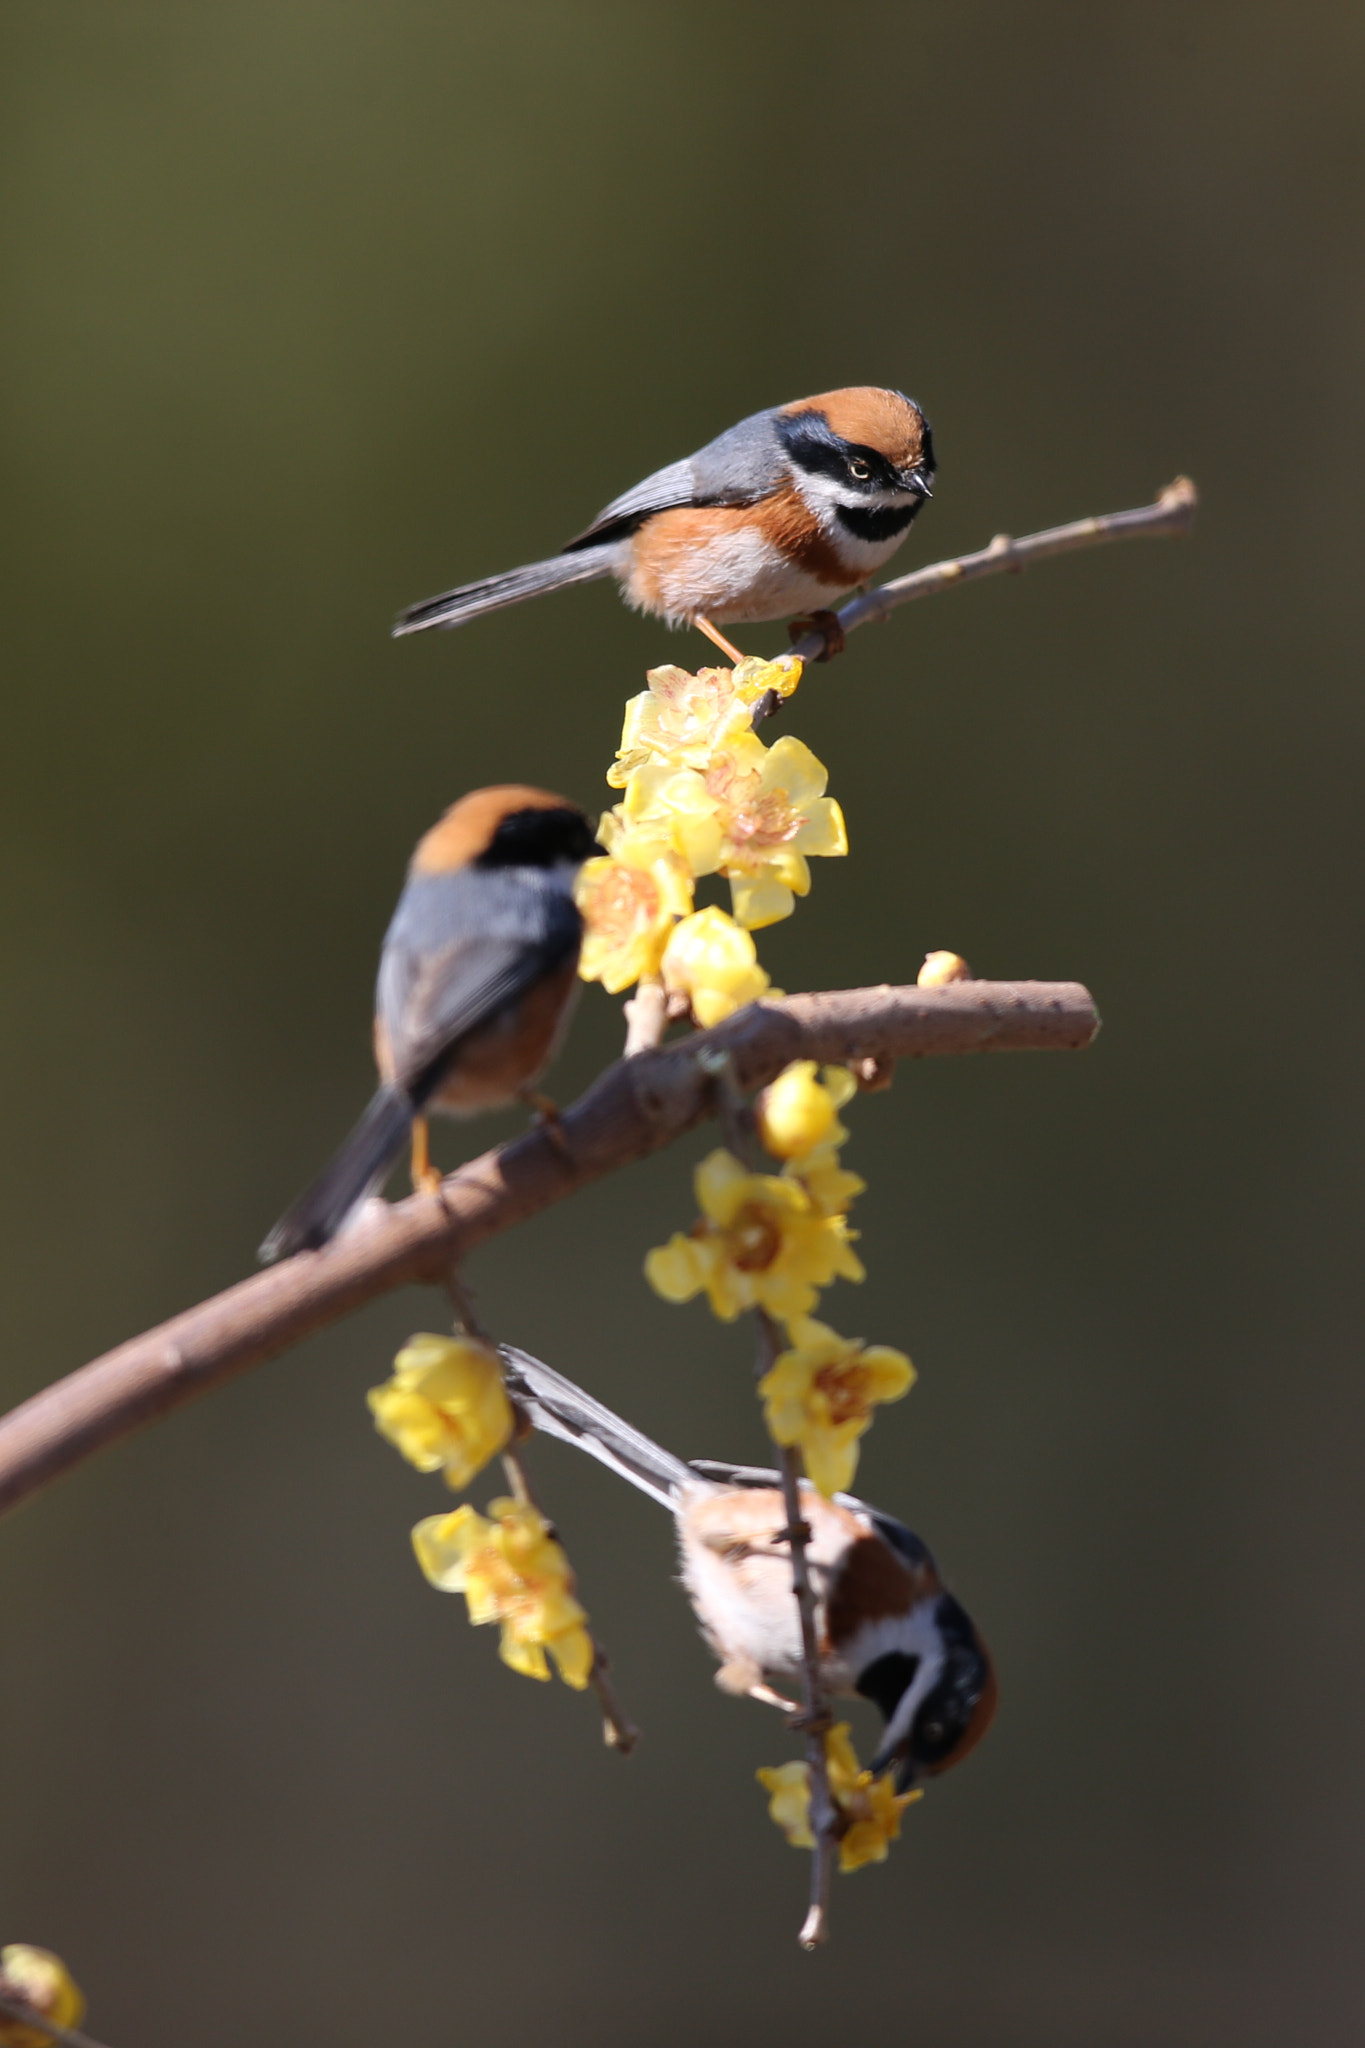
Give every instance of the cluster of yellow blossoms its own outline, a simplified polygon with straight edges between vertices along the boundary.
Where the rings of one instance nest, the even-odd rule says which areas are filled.
[[[488,1520],[469,1505],[421,1521],[412,1532],[417,1560],[430,1582],[441,1590],[465,1593],[471,1623],[501,1623],[501,1656],[514,1670],[542,1680],[550,1677],[547,1651],[565,1682],[579,1690],[589,1682],[595,1653],[567,1557],[541,1513],[527,1500],[498,1499],[491,1503]],[[377,1428],[419,1471],[442,1471],[451,1488],[461,1490],[510,1440],[516,1423],[495,1350],[480,1341],[424,1333],[413,1337],[395,1360],[393,1378],[367,1395]]]
[[[588,1684],[595,1655],[585,1626],[587,1616],[575,1597],[573,1576],[565,1554],[544,1517],[531,1503],[501,1497],[490,1504],[488,1520],[467,1504],[448,1515],[427,1518],[413,1529],[413,1544],[420,1566],[433,1586],[466,1594],[471,1623],[501,1622],[500,1656],[513,1670],[538,1679],[549,1679],[548,1650],[566,1683],[579,1690]]]
[[[687,997],[696,1021],[706,1029],[770,989],[750,932],[786,917],[810,887],[809,858],[848,852],[840,806],[825,795],[827,771],[806,746],[789,735],[767,748],[751,727],[754,707],[769,691],[784,699],[798,686],[802,667],[793,658],[774,663],[752,658],[731,669],[703,669],[695,675],[671,665],[648,671],[649,688],[628,703],[620,749],[606,779],[624,794],[598,827],[605,855],[585,863],[576,894],[586,925],[579,973],[617,994],[644,978],[661,977],[669,993]],[[695,880],[715,873],[730,880],[733,913],[693,906]]]
[[[63,2029],[77,2028],[85,2012],[85,2000],[60,1957],[45,1949],[22,1943],[0,1947],[0,1992],[32,2009],[34,2013]],[[53,2036],[46,2031],[0,2012],[0,2048],[50,2048]]]
[[[770,990],[751,932],[788,916],[810,886],[809,858],[847,853],[843,813],[826,794],[827,770],[799,740],[785,735],[768,748],[753,730],[753,709],[767,693],[786,699],[799,684],[801,665],[791,658],[689,672],[670,665],[648,672],[649,688],[628,703],[621,743],[607,781],[623,795],[598,826],[604,854],[583,865],[575,892],[585,925],[579,973],[614,994],[653,979],[706,1029]],[[695,1169],[699,1222],[648,1255],[645,1274],[660,1296],[679,1303],[703,1293],[722,1321],[759,1308],[785,1327],[787,1342],[759,1383],[767,1426],[778,1445],[799,1447],[808,1477],[827,1497],[850,1487],[874,1406],[903,1397],[916,1375],[902,1352],[845,1338],[813,1316],[821,1291],[838,1278],[863,1279],[847,1211],[866,1185],[839,1160],[848,1133],[838,1115],[857,1085],[848,1071],[795,1061],[756,1102],[755,1131],[778,1170],[755,1173],[722,1147]],[[494,1500],[486,1518],[469,1505],[421,1521],[412,1532],[418,1562],[433,1586],[466,1595],[471,1622],[501,1624],[501,1657],[516,1671],[547,1680],[552,1662],[571,1687],[588,1685],[596,1654],[566,1556],[541,1512],[523,1497]],[[511,1440],[516,1424],[495,1351],[476,1341],[419,1335],[397,1356],[392,1380],[368,1395],[377,1427],[412,1464],[460,1489]],[[860,1767],[844,1724],[826,1738],[830,1788],[840,1815],[840,1866],[847,1871],[884,1858],[911,1799]],[[760,1772],[775,1819],[793,1843],[813,1847],[805,1763]],[[732,911],[694,906],[696,880],[714,873],[730,881]]]
[[[899,1836],[901,1813],[923,1796],[919,1789],[897,1795],[889,1774],[878,1777],[861,1768],[851,1742],[849,1724],[841,1723],[826,1735],[826,1758],[830,1791],[840,1818],[839,1854],[841,1871],[847,1872],[886,1859],[889,1842]],[[815,1847],[810,1822],[810,1793],[808,1767],[803,1761],[777,1767],[758,1770],[758,1780],[770,1794],[769,1812],[792,1846],[809,1849]]]
[[[865,1271],[854,1250],[846,1211],[866,1183],[840,1165],[839,1148],[848,1135],[837,1114],[857,1086],[846,1069],[828,1069],[818,1077],[814,1061],[793,1062],[758,1100],[756,1126],[766,1149],[783,1163],[779,1174],[750,1173],[727,1149],[717,1149],[701,1162],[693,1177],[701,1218],[690,1231],[649,1252],[644,1271],[655,1291],[671,1302],[685,1302],[704,1291],[715,1315],[728,1322],[748,1308],[762,1308],[785,1325],[789,1342],[759,1383],[769,1433],[782,1446],[799,1446],[811,1482],[828,1496],[850,1488],[856,1470],[860,1438],[871,1424],[873,1406],[903,1397],[916,1377],[908,1359],[900,1351],[843,1338],[811,1316],[821,1290],[838,1277],[860,1281]]]

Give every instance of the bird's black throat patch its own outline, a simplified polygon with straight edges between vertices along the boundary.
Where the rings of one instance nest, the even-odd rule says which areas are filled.
[[[882,543],[904,532],[913,520],[924,502],[922,497],[916,496],[906,503],[887,507],[852,508],[845,506],[838,507],[835,514],[836,524],[850,535],[868,543]]]

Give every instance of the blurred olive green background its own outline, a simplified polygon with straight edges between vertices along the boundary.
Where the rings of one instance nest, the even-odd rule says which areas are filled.
[[[855,847],[762,951],[785,987],[911,979],[927,947],[954,946],[984,975],[1084,978],[1107,1019],[1093,1052],[914,1065],[852,1111],[869,1282],[826,1303],[842,1327],[907,1347],[922,1381],[872,1435],[861,1482],[925,1534],[998,1654],[1004,1706],[981,1754],[929,1791],[888,1866],[836,1884],[836,1945],[813,1960],[795,1948],[806,1870],[769,1825],[752,1771],[794,1752],[777,1719],[714,1692],[655,1509],[550,1445],[535,1460],[646,1742],[628,1764],[602,1751],[590,1701],[516,1678],[414,1570],[407,1527],[447,1498],[373,1437],[362,1395],[438,1301],[398,1297],[95,1460],[0,1533],[0,1933],[63,1951],[115,2048],[477,2040],[491,2047],[910,2039],[943,2048],[1106,2048],[1360,2040],[1364,1655],[1361,1612],[1362,674],[1358,656],[1363,22],[1347,5],[686,3],[12,0],[0,20],[4,737],[0,758],[3,1393],[12,1400],[250,1269],[255,1243],[365,1100],[375,952],[413,839],[466,787],[515,776],[600,803],[623,703],[651,662],[705,657],[590,587],[415,643],[385,637],[399,604],[551,550],[617,491],[754,408],[850,381],[901,385],[934,420],[941,483],[898,566],[1148,496],[1182,469],[1204,492],[1195,540],[1086,556],[914,608],[811,677],[787,723],[828,761]],[[696,1142],[552,1212],[476,1260],[485,1313],[687,1454],[759,1455],[745,1335],[647,1294],[641,1254],[689,1216]],[[591,989],[552,1085],[570,1096],[620,1045],[619,1007]],[[452,1162],[515,1118],[441,1136]]]

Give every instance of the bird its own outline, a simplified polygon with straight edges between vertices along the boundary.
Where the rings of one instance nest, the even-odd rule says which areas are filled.
[[[376,994],[374,1049],[381,1085],[360,1120],[322,1173],[277,1223],[260,1248],[261,1261],[269,1263],[327,1243],[382,1183],[411,1132],[414,1186],[430,1189],[440,1182],[428,1159],[426,1114],[433,1109],[461,1117],[521,1099],[553,1112],[532,1086],[557,1049],[576,994],[582,920],[574,899],[574,881],[584,860],[601,851],[585,813],[561,796],[528,785],[510,784],[477,789],[453,804],[419,842],[382,948]]]
[[[961,1762],[986,1733],[997,1707],[997,1682],[990,1654],[966,1611],[945,1587],[928,1546],[898,1519],[846,1493],[827,1499],[803,1480],[799,1499],[810,1534],[807,1554],[816,1600],[821,1676],[832,1695],[863,1695],[880,1710],[886,1727],[871,1768],[876,1775],[892,1770],[900,1792]],[[778,1472],[708,1460],[683,1461],[656,1444],[562,1375],[514,1345],[499,1346],[507,1389],[530,1425],[590,1454],[674,1514],[684,1587],[706,1639],[721,1663],[715,1679],[720,1688],[793,1712],[796,1704],[767,1681],[790,1682],[801,1670],[800,1630],[792,1588],[786,1509]]]
[[[448,591],[406,608],[393,626],[395,637],[450,626],[567,585],[614,576],[628,604],[671,625],[695,625],[734,662],[743,658],[718,627],[828,611],[830,600],[880,569],[899,546],[930,492],[935,466],[931,429],[917,403],[897,391],[864,385],[823,393],[748,416],[693,454],[652,474],[613,501],[554,557]]]

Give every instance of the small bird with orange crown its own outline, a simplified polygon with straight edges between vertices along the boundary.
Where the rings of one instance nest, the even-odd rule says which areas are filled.
[[[272,1230],[259,1252],[270,1263],[331,1240],[365,1199],[380,1187],[411,1132],[414,1186],[437,1184],[427,1156],[426,1112],[464,1116],[519,1100],[534,1101],[533,1084],[556,1051],[576,993],[582,921],[572,893],[579,868],[598,848],[586,815],[562,797],[522,784],[479,789],[456,802],[418,844],[381,952],[373,1042],[381,1084],[363,1117],[323,1172]]]
[[[944,1585],[928,1545],[896,1518],[846,1493],[827,1499],[804,1480],[801,1488],[822,1680],[833,1695],[866,1697],[881,1713],[886,1727],[872,1771],[895,1770],[898,1791],[953,1767],[973,1750],[991,1724],[998,1700],[993,1662],[970,1617]],[[791,1711],[796,1704],[766,1682],[793,1683],[802,1669],[801,1632],[793,1596],[787,1513],[778,1473],[706,1460],[683,1461],[659,1446],[562,1375],[516,1347],[501,1346],[504,1376],[510,1393],[532,1426],[588,1453],[671,1512],[676,1526],[682,1581],[704,1635],[721,1664],[715,1679],[722,1689]]]
[[[930,427],[917,404],[894,390],[850,386],[747,417],[692,455],[654,473],[609,505],[555,557],[449,591],[407,608],[394,625],[395,636],[448,627],[570,584],[614,576],[629,606],[675,625],[693,624],[735,661],[740,653],[717,629],[723,623],[767,621],[830,608],[831,601],[880,569],[897,549],[930,492],[935,460]]]

